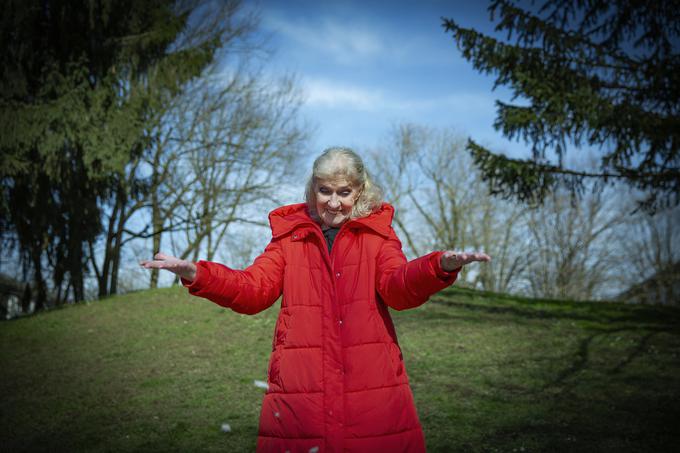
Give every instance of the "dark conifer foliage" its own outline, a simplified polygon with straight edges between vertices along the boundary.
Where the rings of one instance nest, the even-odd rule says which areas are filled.
[[[461,52],[480,73],[495,75],[495,86],[508,86],[514,94],[513,103],[497,102],[497,115],[494,126],[508,138],[522,140],[531,147],[531,159],[512,159],[488,150],[471,139],[468,148],[495,193],[527,201],[538,200],[558,185],[565,185],[578,194],[589,180],[601,182],[623,181],[648,195],[640,204],[650,211],[680,202],[680,2],[676,0],[629,1],[625,0],[551,0],[520,7],[514,1],[494,0],[488,8],[497,31],[505,34],[506,40],[497,39],[457,23],[452,19],[443,19],[443,28],[452,34]],[[585,146],[595,147],[600,153],[599,169],[588,171],[567,168],[563,163],[564,154]],[[557,161],[548,159],[553,151]]]
[[[24,263],[26,278],[32,278],[37,291],[38,308],[46,302],[47,280],[51,278],[57,299],[84,299],[84,273],[87,268],[85,247],[102,231],[103,200],[115,192],[127,161],[148,147],[149,138],[145,133],[157,118],[165,103],[210,62],[221,41],[221,35],[207,36],[182,46],[177,44],[188,28],[191,12],[199,3],[162,0],[9,0],[4,2],[0,28],[0,150],[2,157],[0,172],[2,199],[0,206],[0,233],[5,254],[9,244],[14,244]]]

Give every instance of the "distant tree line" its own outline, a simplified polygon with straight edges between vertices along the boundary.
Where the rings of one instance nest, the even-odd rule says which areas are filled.
[[[463,269],[460,284],[487,291],[516,293],[544,298],[582,300],[605,299],[654,303],[677,304],[680,299],[678,265],[680,261],[680,206],[659,210],[653,215],[638,209],[638,201],[647,195],[623,185],[593,187],[587,184],[580,198],[560,187],[544,197],[541,203],[523,204],[511,199],[493,196],[466,148],[465,137],[451,130],[412,124],[399,124],[394,127],[383,145],[369,151],[376,176],[386,191],[386,198],[396,206],[395,226],[412,257],[431,249],[483,250],[492,256],[492,261],[480,267]],[[656,297],[643,290],[651,286]],[[576,167],[589,169],[587,161]],[[648,280],[644,289],[638,284]]]

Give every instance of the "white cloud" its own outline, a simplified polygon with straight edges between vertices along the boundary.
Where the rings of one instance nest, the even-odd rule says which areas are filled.
[[[431,97],[411,98],[388,92],[373,86],[365,86],[324,78],[306,78],[303,83],[303,88],[306,98],[306,104],[311,107],[338,108],[362,111],[378,112],[382,114],[424,114],[445,111],[454,117],[473,119],[481,117],[492,118],[495,113],[494,94],[485,92],[458,92],[435,98]]]
[[[351,63],[359,59],[373,58],[382,54],[386,50],[382,38],[367,26],[342,22],[329,18],[322,19],[314,23],[293,22],[274,14],[269,14],[264,17],[264,23],[266,27],[283,35],[304,47],[310,48],[322,53],[338,62],[345,63]]]
[[[431,110],[444,108],[462,112],[467,112],[471,114],[487,114],[495,111],[495,101],[496,97],[493,94],[485,92],[457,92],[442,97],[411,100],[405,100],[398,106],[403,109]]]
[[[373,110],[384,108],[385,104],[383,96],[379,91],[340,83],[325,79],[307,79],[304,84],[304,88],[308,105],[336,108],[348,108],[360,110]]]

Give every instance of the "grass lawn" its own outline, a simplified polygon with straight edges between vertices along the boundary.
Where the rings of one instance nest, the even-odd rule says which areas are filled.
[[[393,313],[429,451],[594,451],[676,451],[680,442],[680,310],[662,307],[532,300],[451,288],[418,309]],[[256,316],[237,315],[208,301],[189,296],[184,288],[177,287],[123,295],[92,303],[76,305],[0,324],[0,451],[254,451],[262,389],[253,385],[253,379],[264,380],[277,311],[276,307]],[[221,432],[223,422],[231,425],[231,433]]]

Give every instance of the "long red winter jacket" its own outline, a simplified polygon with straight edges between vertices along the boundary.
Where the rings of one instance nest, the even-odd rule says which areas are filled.
[[[269,388],[263,398],[257,446],[259,452],[378,452],[423,452],[425,446],[395,330],[387,306],[400,310],[420,306],[433,294],[455,282],[457,272],[444,272],[440,266],[440,251],[407,262],[391,224],[394,211],[390,204],[383,204],[380,210],[368,216],[346,222],[336,236],[330,255],[320,227],[309,217],[305,203],[279,207],[269,215],[273,238],[263,253],[245,270],[235,270],[213,262],[200,261],[194,282],[183,281],[191,294],[206,298],[240,313],[254,314],[268,308],[283,294],[274,336],[268,375]]]

